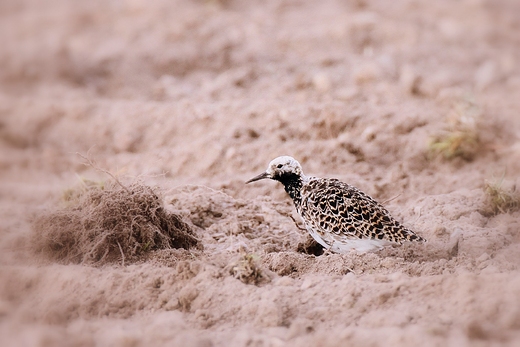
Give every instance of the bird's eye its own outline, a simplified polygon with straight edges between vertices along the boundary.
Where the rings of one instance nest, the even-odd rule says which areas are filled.
[[[279,169],[280,169],[284,166],[282,164],[278,164],[277,167]]]

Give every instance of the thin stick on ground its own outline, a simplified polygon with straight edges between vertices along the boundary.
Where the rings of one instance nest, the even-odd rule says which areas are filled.
[[[298,224],[296,220],[292,215],[288,215],[294,223],[299,230],[303,231],[307,231],[307,229],[302,227]]]
[[[394,200],[403,194],[401,193],[397,194],[397,195],[386,200],[381,203],[383,205],[389,202]]]
[[[84,155],[78,152],[75,153],[87,162],[85,164],[90,166],[96,170],[104,173],[108,175],[119,185],[129,193],[131,193],[129,189],[121,183],[119,179],[109,171],[100,167],[94,163],[95,162],[91,159],[90,159],[89,155],[90,149],[88,153],[87,151],[87,155]]]
[[[125,256],[121,246],[119,242],[117,240],[117,244],[119,248],[122,258],[122,266],[124,266],[125,262]]]

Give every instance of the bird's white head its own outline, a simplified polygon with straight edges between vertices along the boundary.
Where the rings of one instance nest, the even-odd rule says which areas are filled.
[[[247,181],[246,183],[250,183],[258,180],[268,178],[281,181],[285,177],[291,176],[302,177],[303,179],[303,171],[301,166],[299,162],[293,158],[289,156],[281,156],[274,159],[270,162],[266,171],[255,177]]]

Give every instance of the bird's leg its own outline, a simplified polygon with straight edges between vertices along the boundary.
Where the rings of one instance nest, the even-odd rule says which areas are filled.
[[[323,251],[322,256],[328,256],[334,254],[331,250],[330,246],[329,248],[324,249],[324,253]]]
[[[334,241],[329,247],[325,248],[324,247],[324,252],[322,254],[324,257],[325,255],[328,256],[334,254],[333,250],[332,252],[332,246],[334,245]]]

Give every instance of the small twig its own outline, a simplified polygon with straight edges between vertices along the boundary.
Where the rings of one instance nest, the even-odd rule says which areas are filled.
[[[106,257],[108,254],[110,250],[110,249],[111,248],[107,247],[103,255],[97,262],[98,263],[102,263],[102,262]],[[92,254],[92,250],[87,254],[86,254],[84,258],[87,256],[92,256],[93,258]]]
[[[349,272],[355,274],[353,275],[358,275],[354,270],[348,267],[345,267],[345,269],[349,271]]]
[[[381,204],[383,205],[393,200],[394,200],[399,197],[402,193],[399,193],[399,194],[382,202]]]
[[[163,171],[162,173],[154,174],[140,174],[136,176],[130,176],[138,179],[145,178],[149,178],[166,177],[166,175],[170,172],[168,171]]]
[[[298,223],[291,213],[284,212],[279,210],[275,208],[272,208],[281,215],[287,217],[289,217],[294,223],[298,230],[299,229],[301,231],[305,231],[306,233],[307,229],[306,228],[302,228]]]
[[[116,182],[118,184],[125,190],[131,195],[131,191],[125,186],[121,183],[117,177],[107,170],[101,168],[94,163],[89,157],[89,153],[88,151],[86,156],[78,152],[76,152],[76,154],[86,161],[88,165],[89,165],[96,170],[104,173],[108,175],[113,178]]]
[[[288,218],[289,216],[299,230],[303,231],[307,231],[307,229],[306,228],[302,228],[297,222],[294,217],[290,214],[288,214]]]
[[[82,263],[86,262],[84,261],[89,257],[94,257],[94,252],[96,252],[98,248],[105,240],[109,235],[110,234],[104,233],[103,233],[100,239],[100,240],[97,241],[95,245],[91,246],[90,249],[83,257]],[[102,259],[105,257],[109,250],[109,248],[107,248],[104,254],[101,259]]]
[[[120,244],[118,241],[116,241],[118,245],[119,249],[121,253],[122,259],[122,266],[124,266],[125,262],[125,258],[124,253]]]

